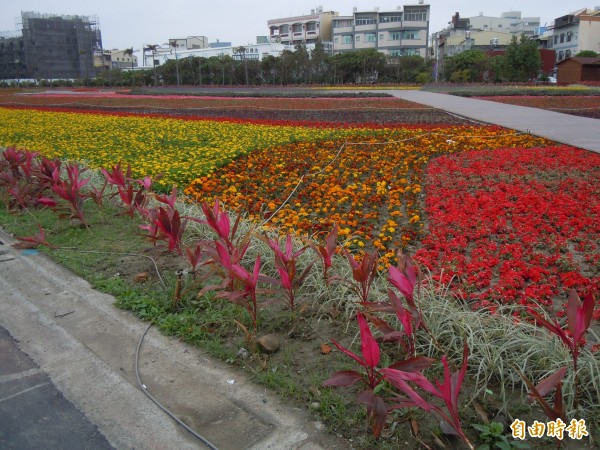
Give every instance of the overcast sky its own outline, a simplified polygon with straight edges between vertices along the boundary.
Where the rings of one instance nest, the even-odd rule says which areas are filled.
[[[18,1],[0,0],[0,31],[14,31],[20,29],[17,25],[21,20],[21,10],[52,14],[98,16],[104,49],[135,47],[136,51],[146,44],[163,44],[170,38],[180,38],[197,35],[207,36],[210,43],[218,40],[231,42],[235,45],[243,45],[256,42],[256,35],[268,35],[267,20],[305,14],[317,6],[323,6],[324,11],[337,11],[342,15],[351,15],[353,6],[361,10],[370,10],[379,6],[380,11],[393,10],[405,4],[417,4],[418,0],[402,1],[376,0],[328,0],[301,1],[295,0],[262,0],[258,1],[238,0],[197,1],[193,0],[147,0],[143,1],[111,0],[84,1],[80,0],[22,0]],[[600,0],[588,0],[596,3],[587,5],[561,0],[530,0],[526,1],[508,0],[432,0],[424,2],[431,5],[430,34],[445,27],[457,10],[463,18],[482,14],[489,16],[499,16],[503,11],[521,10],[523,16],[540,17],[542,25],[575,9],[587,7],[593,8]]]

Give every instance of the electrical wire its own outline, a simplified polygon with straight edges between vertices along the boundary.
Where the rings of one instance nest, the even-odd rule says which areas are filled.
[[[141,336],[136,349],[135,360],[135,370],[136,376],[140,389],[164,412],[195,437],[212,450],[219,450],[217,447],[204,437],[195,431],[177,417],[167,408],[160,403],[148,390],[145,384],[142,383],[139,371],[139,354],[144,338],[153,324],[152,321]]]

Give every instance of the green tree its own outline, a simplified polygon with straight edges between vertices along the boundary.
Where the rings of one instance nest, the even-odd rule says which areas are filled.
[[[303,83],[305,84],[310,83],[310,56],[306,46],[306,44],[299,44],[295,46],[294,55],[295,64],[294,79],[295,83]]]
[[[266,55],[261,62],[261,66],[262,80],[267,83],[271,83],[275,85],[278,73],[279,60],[280,59],[272,55]]]
[[[538,76],[541,65],[541,59],[537,43],[523,34],[519,38],[513,36],[509,45],[508,45],[504,54],[503,77],[510,81],[527,81]]]
[[[385,79],[396,82],[402,82],[409,83],[417,81],[417,76],[422,73],[427,73],[428,69],[424,58],[418,55],[412,55],[408,56],[388,56],[384,72],[385,74]]]
[[[310,55],[311,77],[313,83],[322,83],[328,80],[330,69],[330,56],[326,53],[325,48],[320,39],[316,39],[315,46]]]
[[[135,87],[135,83],[134,64],[134,59],[133,57],[134,51],[133,47],[126,49],[122,52],[125,56],[129,56],[131,59],[131,73],[132,87]]]
[[[596,57],[600,56],[600,54],[594,51],[590,50],[583,50],[574,55],[577,57]]]
[[[238,57],[243,64],[244,68],[245,80],[245,85],[249,85],[248,67],[247,64],[247,48],[243,46],[240,46],[233,49],[234,54],[238,55]]]
[[[466,82],[483,81],[487,75],[490,67],[490,58],[483,52],[479,50],[468,50],[449,57],[444,58],[443,73],[444,79],[448,81],[462,81]]]

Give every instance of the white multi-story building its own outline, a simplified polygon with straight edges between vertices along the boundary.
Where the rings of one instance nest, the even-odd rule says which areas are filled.
[[[583,50],[590,50],[600,53],[600,7],[596,7],[594,10],[582,9],[560,17],[556,18],[552,27],[548,46],[556,51],[556,61],[559,62],[572,56]]]
[[[269,55],[279,57],[284,50],[290,51],[294,51],[294,46],[290,45],[274,43],[260,43],[241,46],[228,46],[208,48],[178,50],[172,47],[167,47],[157,48],[153,53],[148,51],[145,55],[145,67],[152,67],[154,58],[154,65],[158,66],[169,60],[178,59],[183,59],[187,57],[201,57],[205,58],[230,56],[234,59],[257,60],[261,61],[265,56]],[[307,49],[310,50],[314,49],[314,44],[307,44]]]
[[[470,30],[495,31],[516,34],[523,34],[531,36],[536,34],[540,26],[540,17],[521,17],[521,11],[511,11],[502,13],[500,17],[495,17],[485,16],[483,12],[476,16],[467,18]]]
[[[355,8],[351,16],[338,16],[332,19],[333,33],[333,54],[364,49],[374,49],[389,56],[419,55],[423,57],[427,57],[427,49],[429,29],[430,6],[424,4],[423,0],[419,0],[419,5],[405,5],[393,11],[379,11],[378,7],[371,11],[359,11]]]
[[[330,42],[332,39],[332,19],[339,14],[334,11],[323,11],[323,7],[320,6],[315,9],[311,10],[311,14],[305,15],[267,20],[267,25],[269,29],[269,39],[271,43],[285,44],[293,46],[299,44],[314,44],[318,39],[323,42]]]

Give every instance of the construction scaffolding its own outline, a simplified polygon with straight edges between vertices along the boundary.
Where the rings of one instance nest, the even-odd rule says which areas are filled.
[[[98,18],[94,16],[66,16],[46,14],[31,12],[22,12],[22,33],[20,37],[5,39],[0,38],[0,78],[67,79],[90,78],[95,77],[95,70],[94,61],[97,56],[102,54],[102,44]]]

